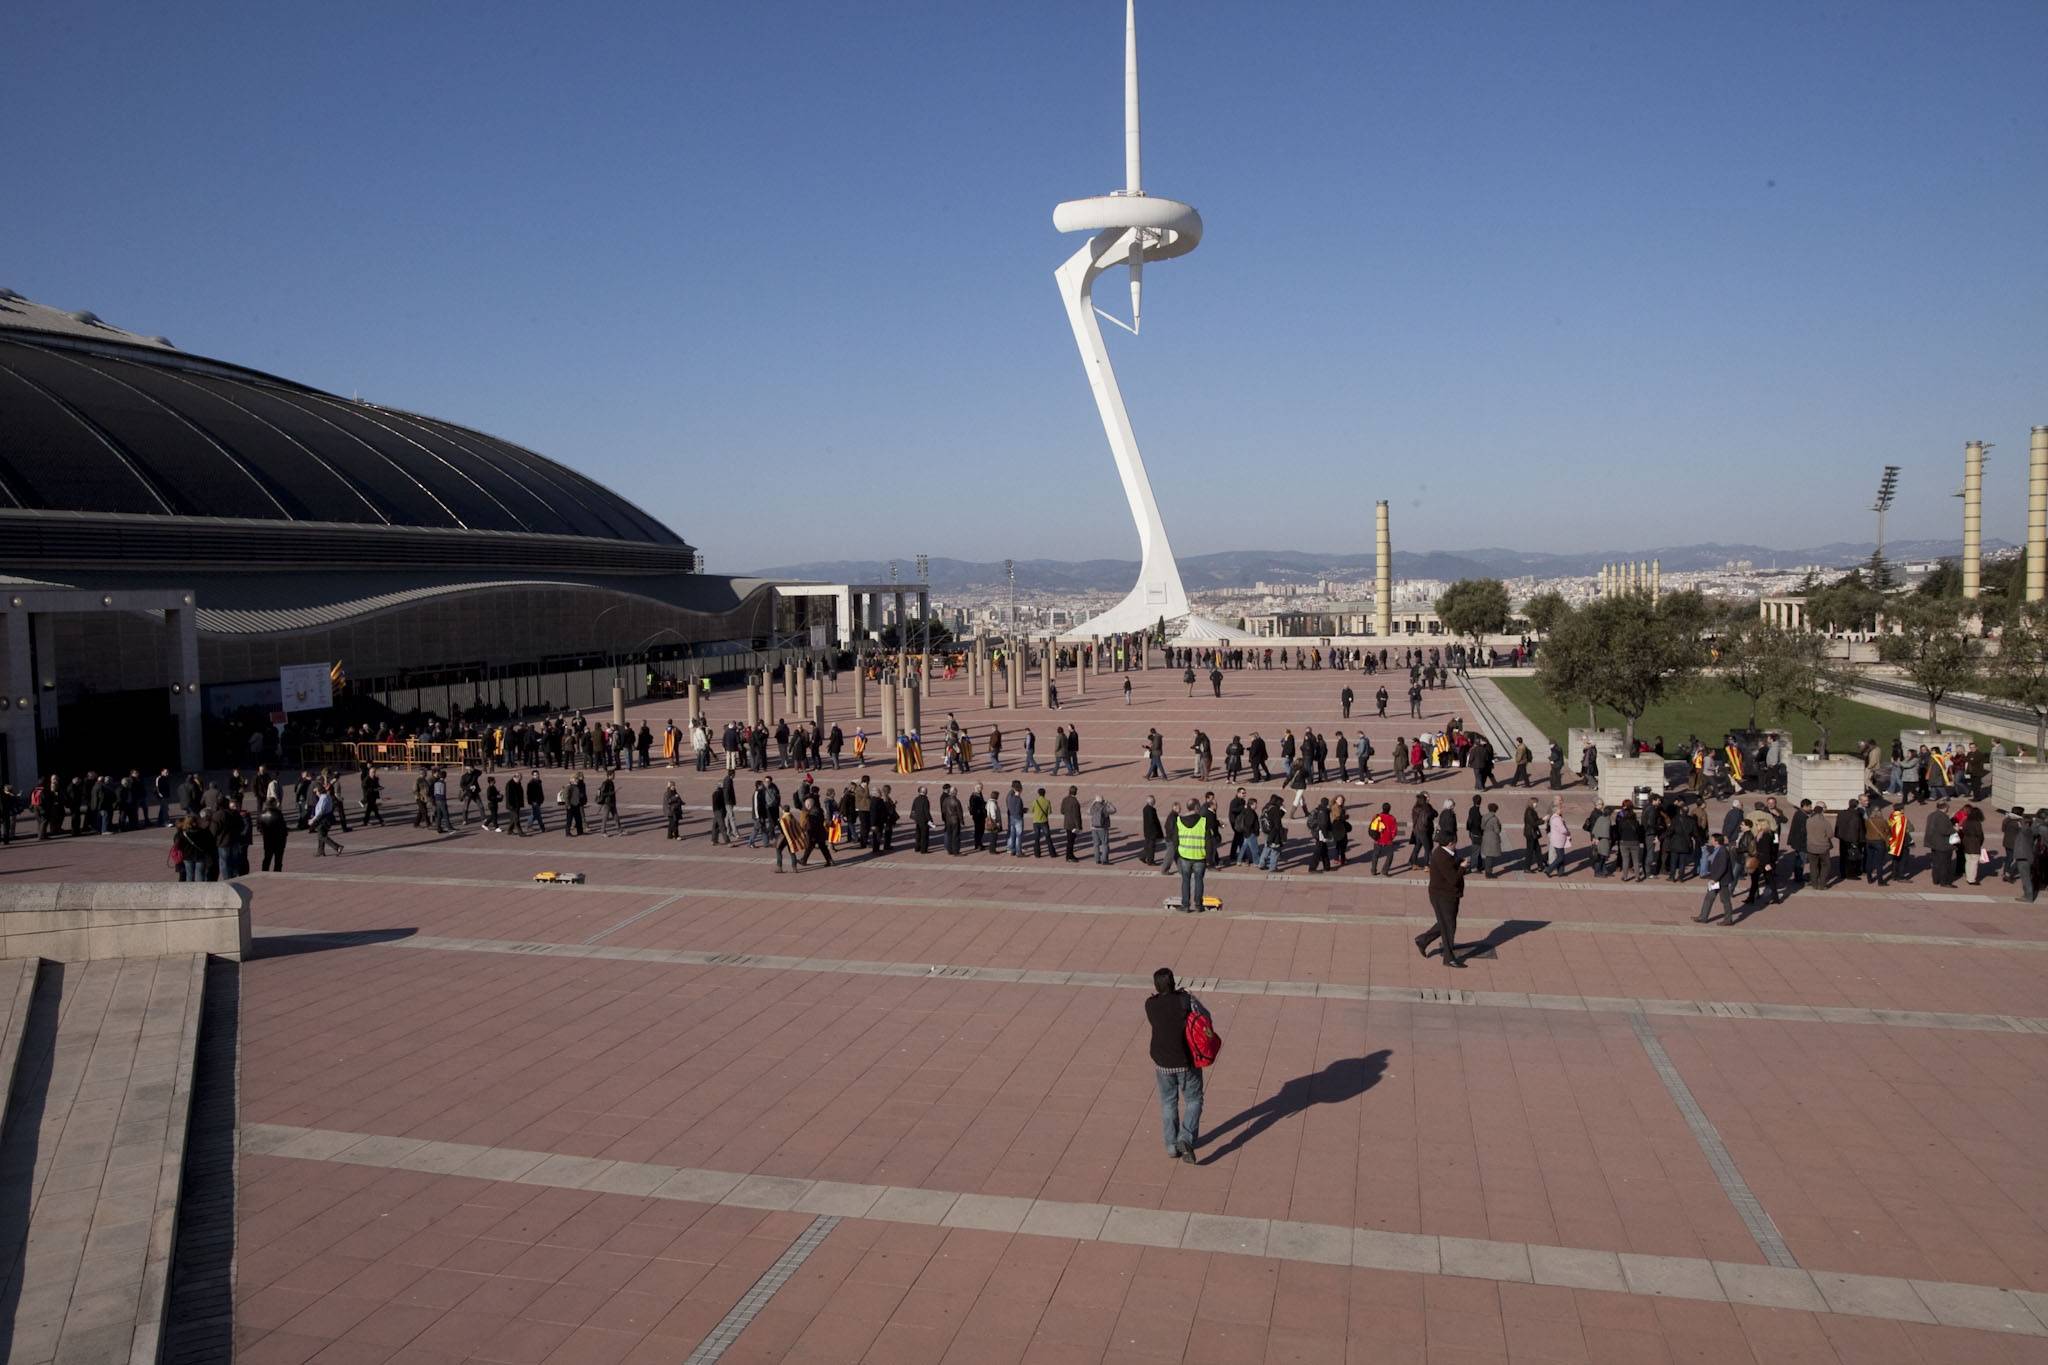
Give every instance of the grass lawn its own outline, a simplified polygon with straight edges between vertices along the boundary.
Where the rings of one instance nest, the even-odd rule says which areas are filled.
[[[1661,733],[1670,749],[1694,733],[1704,740],[1718,740],[1728,731],[1748,726],[1750,699],[1709,677],[1683,696],[1652,707],[1638,722],[1637,737],[1651,742]],[[1888,747],[1900,730],[1925,725],[1921,717],[1846,700],[1840,703],[1830,730],[1831,748],[1838,753],[1851,751],[1857,741],[1870,738]],[[1503,693],[1555,742],[1564,745],[1568,726],[1585,724],[1585,709],[1574,705],[1569,714],[1550,700],[1533,676],[1494,678]],[[1788,728],[1797,752],[1808,752],[1818,735],[1808,720],[1795,717],[1784,727],[1760,710],[1759,721],[1765,728]],[[1597,714],[1602,727],[1623,728],[1622,718],[1603,707]],[[1982,750],[1988,752],[1992,742],[1988,736],[1972,734]]]

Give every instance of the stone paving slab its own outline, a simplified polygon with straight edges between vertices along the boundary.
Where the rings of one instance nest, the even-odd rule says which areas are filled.
[[[1688,1258],[1604,1253],[1453,1237],[1421,1239],[1304,1222],[1181,1214],[956,1194],[943,1215],[917,1198],[937,1191],[885,1189],[869,1205],[868,1223],[896,1226],[890,1246],[939,1246],[949,1231],[976,1232],[1005,1243],[1011,1235],[1053,1247],[1109,1246],[1167,1248],[1228,1258],[1351,1268],[1379,1273],[1419,1271],[1498,1286],[1503,1295],[1520,1286],[1755,1307],[1807,1314],[1849,1313],[1859,1317],[2048,1338],[2048,1322],[2035,1315],[2030,1298],[1989,1286],[1850,1276]],[[749,1179],[722,1172],[684,1172],[700,1179],[656,1191],[655,1200],[699,1209],[713,1206],[680,1191],[725,1189],[714,1205],[744,1217],[764,1212],[749,1191]],[[517,1222],[473,1220],[526,1245],[525,1238],[563,1227],[562,1218],[593,1207],[588,1197]],[[257,1238],[303,1246],[292,1234],[321,1217],[311,1204],[287,1205],[302,1222],[261,1219]],[[603,1225],[614,1226],[643,1205],[628,1205]],[[276,1130],[260,1126],[250,1130],[263,1146]],[[476,1182],[459,1182],[459,1193],[478,1193]],[[809,1190],[820,1192],[837,1182],[816,1182]],[[710,1221],[694,1211],[686,1216],[702,1225]]]

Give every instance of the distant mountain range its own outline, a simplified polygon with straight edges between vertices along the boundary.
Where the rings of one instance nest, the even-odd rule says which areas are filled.
[[[1497,548],[1393,553],[1395,578],[1452,580],[1475,577],[1563,577],[1593,574],[1606,562],[1659,559],[1666,575],[1702,572],[1744,559],[1761,568],[1813,565],[1846,569],[1868,559],[1874,544],[1840,542],[1812,548],[1785,550],[1753,545],[1708,543],[1648,550],[1550,554]],[[1320,579],[1356,580],[1370,578],[1377,568],[1375,555],[1260,550],[1223,552],[1181,558],[1179,568],[1189,591],[1249,587],[1255,583],[1312,583]],[[1076,561],[1036,559],[1015,561],[1017,587],[1032,591],[1114,591],[1128,588],[1137,573],[1137,561],[1108,559]],[[757,576],[833,582],[888,583],[888,560],[827,560],[775,566],[752,571]],[[1005,585],[1004,564],[934,557],[930,562],[931,587],[942,593]],[[1958,540],[1913,540],[1888,543],[1886,556],[1895,563],[1935,559],[1960,553]],[[907,585],[915,578],[914,555],[896,560],[899,576]],[[2009,541],[1986,540],[1986,553],[2014,548]]]

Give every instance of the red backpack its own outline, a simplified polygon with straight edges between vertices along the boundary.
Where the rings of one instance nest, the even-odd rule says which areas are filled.
[[[1194,1067],[1199,1069],[1208,1067],[1216,1061],[1222,1046],[1222,1040],[1207,1009],[1190,994],[1189,1009],[1185,1029],[1185,1037]]]

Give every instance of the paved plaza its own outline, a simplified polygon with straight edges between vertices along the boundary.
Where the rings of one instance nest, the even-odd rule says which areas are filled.
[[[1113,865],[975,855],[897,853],[777,876],[769,851],[709,843],[710,774],[661,766],[620,776],[626,837],[537,836],[419,830],[394,774],[391,826],[341,835],[345,855],[316,860],[310,833],[292,837],[285,874],[250,878],[259,952],[241,968],[235,1335],[245,1364],[825,1362],[1873,1362],[2048,1362],[2048,919],[2001,886],[1849,885],[1798,894],[1733,926],[1692,924],[1700,887],[1520,876],[1470,882],[1461,940],[1485,946],[1460,973],[1419,957],[1410,939],[1429,920],[1422,873],[1367,875],[1364,817],[1386,799],[1406,826],[1413,787],[1343,785],[1357,830],[1349,867],[1310,875],[1298,816],[1287,870],[1211,872],[1221,909],[1196,917],[1161,909],[1179,886],[1136,860],[1141,803],[1231,788],[1188,778],[1192,729],[1214,740],[1338,728],[1341,687],[1360,693],[1353,721],[1385,755],[1414,721],[1371,716],[1374,680],[1343,672],[1228,672],[1220,700],[1155,666],[1124,705],[1115,675],[1062,680],[1063,708],[983,711],[964,679],[937,684],[923,727],[1003,725],[1008,773],[963,780],[1006,784],[1030,726],[1049,765],[1055,724],[1079,726],[1082,775],[1026,782],[1117,803]],[[1212,1008],[1226,1045],[1210,1077],[1198,1165],[1164,1159],[1141,1005],[1157,966],[1171,966]],[[167,840],[147,834],[14,845],[0,871],[33,880],[160,879]],[[1465,691],[1429,691],[1424,725],[1486,724]],[[904,805],[921,779],[937,802],[941,745],[926,744],[932,768],[914,779],[868,764]],[[671,779],[689,802],[680,843],[664,840],[659,799]],[[1140,742],[1159,727],[1174,780],[1146,784]],[[852,681],[841,677],[827,713],[852,736]],[[1455,773],[1428,785],[1465,809],[1472,779]],[[584,873],[580,887],[536,886],[541,869]],[[1498,799],[1516,850],[1522,792]],[[742,705],[732,689],[711,697],[714,727]],[[681,703],[636,707],[658,733]],[[1565,792],[1575,830],[1589,797]]]

